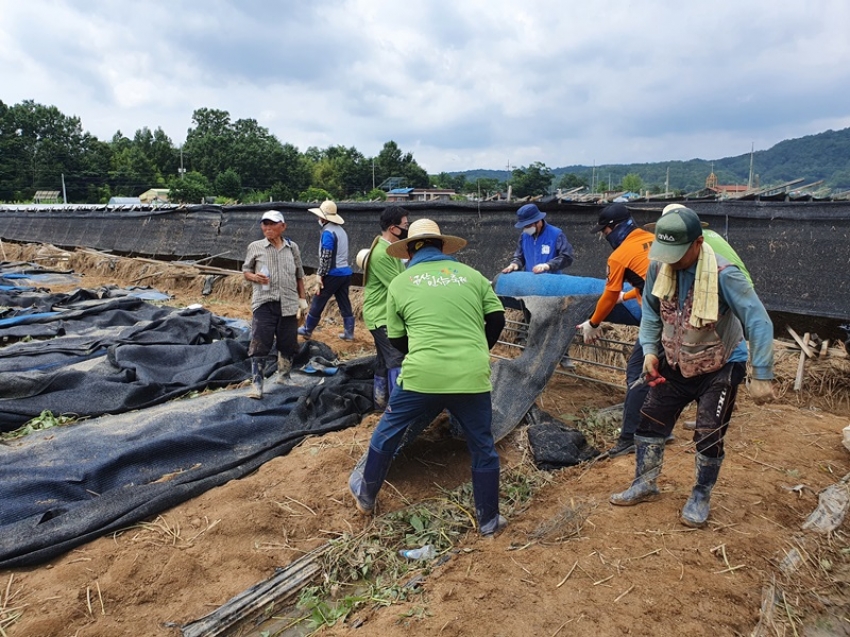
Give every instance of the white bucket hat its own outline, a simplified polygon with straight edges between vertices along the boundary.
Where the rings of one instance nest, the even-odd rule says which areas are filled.
[[[402,259],[407,257],[407,246],[409,243],[424,239],[440,239],[443,243],[443,254],[452,254],[458,251],[468,244],[465,239],[455,236],[441,234],[440,229],[437,223],[429,219],[420,219],[415,221],[409,226],[407,238],[393,243],[387,249],[387,254],[393,257]]]
[[[344,222],[343,218],[337,214],[337,207],[335,203],[329,199],[321,203],[320,208],[309,208],[308,211],[319,217],[330,222],[341,226]]]

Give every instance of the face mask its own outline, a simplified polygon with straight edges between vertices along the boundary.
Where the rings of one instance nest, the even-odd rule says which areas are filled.
[[[532,225],[527,227],[523,228],[523,233],[527,235],[532,236],[536,233],[536,225]]]
[[[395,226],[399,230],[399,234],[397,235],[399,240],[403,240],[407,238],[408,236],[408,230],[407,228],[403,228],[399,226]]]
[[[323,220],[319,219],[318,218],[318,223],[320,227],[323,227],[324,225]]]

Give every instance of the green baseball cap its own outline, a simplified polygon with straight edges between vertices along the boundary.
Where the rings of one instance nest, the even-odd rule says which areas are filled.
[[[672,210],[661,216],[655,225],[655,237],[649,254],[649,258],[663,263],[672,264],[681,260],[693,242],[702,235],[702,226],[698,216],[694,211],[688,208],[683,207]]]

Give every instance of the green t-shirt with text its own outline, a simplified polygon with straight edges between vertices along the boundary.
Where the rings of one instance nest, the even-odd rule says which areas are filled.
[[[366,280],[364,288],[363,316],[367,329],[372,330],[387,324],[386,317],[386,302],[389,285],[396,276],[405,271],[404,263],[399,259],[392,257],[385,252],[390,243],[381,237],[371,251],[367,268]]]
[[[484,330],[484,315],[504,309],[487,279],[473,268],[452,259],[418,263],[408,268],[390,284],[387,302],[387,331],[390,339],[407,335],[409,350],[403,361],[401,378],[404,389],[424,393],[482,393],[491,391],[489,351]]]

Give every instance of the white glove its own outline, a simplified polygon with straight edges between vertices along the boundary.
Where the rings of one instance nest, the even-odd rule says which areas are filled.
[[[518,264],[514,263],[510,263],[507,267],[502,270],[502,273],[507,273],[518,270],[519,268]]]
[[[773,391],[772,382],[769,380],[765,380],[751,379],[748,388],[750,396],[756,404],[763,404],[775,398]]]
[[[623,303],[624,299],[624,294],[626,294],[622,291],[620,291],[618,297],[617,303],[619,304]]]
[[[308,306],[307,302],[305,298],[298,298],[298,308],[296,312],[296,320],[301,321],[307,312]]]
[[[589,344],[595,343],[601,337],[601,324],[595,327],[592,326],[590,320],[588,320],[576,326],[576,329],[581,329],[584,343]]]
[[[547,262],[543,264],[539,264],[535,266],[534,267],[532,271],[536,274],[542,273],[546,272],[550,270],[550,267]]]

